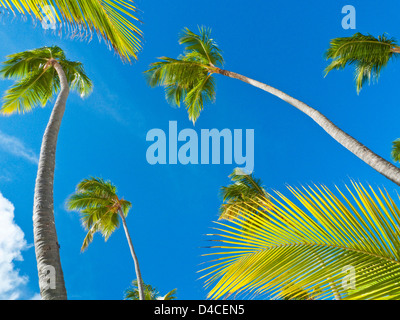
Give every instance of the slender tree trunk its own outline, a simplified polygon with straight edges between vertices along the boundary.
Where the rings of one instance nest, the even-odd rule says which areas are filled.
[[[265,84],[236,73],[221,69],[216,67],[211,67],[211,71],[232,78],[240,80],[267,92],[290,104],[307,115],[325,130],[329,135],[343,146],[362,160],[374,169],[393,182],[400,186],[400,169],[378,155],[338,127],[321,113],[304,103],[296,99],[277,89]]]
[[[144,296],[143,283],[143,282],[139,266],[139,262],[135,252],[129,232],[127,226],[124,214],[120,209],[119,213],[121,217],[124,229],[126,236],[130,249],[132,257],[134,261],[136,275],[137,279],[139,295],[139,299],[141,300],[145,300]]]
[[[66,76],[60,64],[56,60],[52,60],[48,63],[54,67],[60,79],[61,89],[53,109],[51,116],[44,134],[41,149],[35,188],[33,215],[35,249],[39,278],[40,293],[43,300],[66,300],[67,296],[61,264],[59,251],[59,247],[55,225],[53,199],[53,189],[56,151],[57,139],[69,92],[69,87]]]

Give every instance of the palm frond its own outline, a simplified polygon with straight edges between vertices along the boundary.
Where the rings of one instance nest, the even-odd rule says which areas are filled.
[[[15,113],[23,113],[31,111],[36,106],[41,105],[43,108],[53,95],[54,87],[58,85],[58,82],[54,78],[54,72],[50,69],[40,69],[35,72],[33,72],[19,81],[8,89],[3,97],[3,104],[0,112],[5,115],[9,115]]]
[[[399,208],[386,190],[379,189],[375,191],[372,187],[366,188],[361,184],[352,182],[352,188],[346,187],[349,197],[337,188],[337,195],[325,186],[320,186],[297,188],[288,187],[295,201],[276,191],[274,196],[269,193],[269,198],[261,198],[262,204],[258,215],[243,209],[237,214],[237,219],[229,223],[216,222],[218,233],[213,235],[217,244],[211,247],[214,251],[206,256],[215,256],[210,266],[202,270],[206,288],[210,288],[209,297],[215,299],[235,293],[240,294],[249,293],[284,298],[304,290],[309,292],[318,287],[315,299],[331,299],[336,296],[346,299],[400,299],[400,213]],[[343,271],[345,267],[354,267],[356,278],[356,290],[352,290],[342,285],[345,277]]]
[[[345,68],[348,65],[355,65],[355,75],[357,91],[359,92],[365,83],[378,79],[382,70],[388,63],[391,58],[398,55],[399,51],[394,48],[398,48],[396,41],[392,38],[388,38],[385,34],[376,38],[371,35],[364,35],[360,33],[357,33],[351,37],[337,38],[331,41],[329,49],[326,51],[325,56],[327,60],[332,59],[332,61],[329,66],[325,69],[326,75],[331,71]]]
[[[87,75],[81,62],[62,60],[60,63],[64,70],[71,90],[75,91],[79,94],[82,99],[90,95],[93,89],[93,84]]]
[[[216,43],[211,37],[211,28],[207,28],[203,26],[198,28],[198,34],[191,31],[187,28],[184,28],[180,36],[179,40],[179,44],[183,44],[186,45],[185,50],[187,52],[195,52],[201,54],[202,58],[207,61],[214,66],[222,66],[224,62],[221,52]]]
[[[139,28],[134,25],[133,21],[140,22],[136,15],[138,10],[132,0],[109,0],[105,1],[91,0],[7,0],[5,1],[0,1],[0,7],[14,14],[29,16],[36,20],[43,21],[46,15],[50,14],[53,21],[57,23],[57,28],[61,31],[63,30],[73,38],[90,39],[96,34],[105,41],[108,46],[113,48],[123,61],[130,62],[134,59],[137,59],[137,54],[141,49],[142,33]],[[44,12],[45,7],[50,7],[55,11]]]
[[[215,91],[215,79],[211,75],[207,75],[200,81],[194,86],[188,90],[185,96],[184,100],[186,107],[188,111],[189,118],[194,124],[200,115],[200,113],[203,109],[205,103],[214,103],[216,94]]]
[[[177,299],[176,295],[177,291],[177,289],[173,289],[164,296],[158,299],[159,300],[175,300]]]
[[[397,162],[400,162],[400,139],[396,139],[392,144],[392,150],[391,155],[393,160]]]
[[[178,85],[181,87],[186,89],[191,88],[197,83],[199,77],[203,78],[208,73],[204,65],[197,61],[184,59],[174,59],[166,57],[161,57],[158,62],[152,63],[150,69],[144,72],[151,87],[160,86]]]

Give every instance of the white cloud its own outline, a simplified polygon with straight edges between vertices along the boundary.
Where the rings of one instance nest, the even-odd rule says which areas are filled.
[[[25,146],[22,141],[15,137],[5,134],[0,131],[0,149],[4,151],[14,155],[25,159],[35,164],[38,164],[39,159],[35,152]]]
[[[34,294],[32,298],[29,300],[41,300],[41,296],[40,293],[35,293],[37,294]]]
[[[14,205],[0,193],[0,300],[14,300],[20,298],[23,290],[28,281],[28,277],[21,275],[18,269],[15,268],[14,261],[21,261],[23,260],[21,252],[29,248],[24,236],[24,234],[20,227],[14,221]]]

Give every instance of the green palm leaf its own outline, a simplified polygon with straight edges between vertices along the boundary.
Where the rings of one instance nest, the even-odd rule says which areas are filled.
[[[380,189],[376,192],[371,186],[368,190],[361,184],[353,183],[353,189],[346,187],[350,196],[346,196],[337,188],[338,196],[323,185],[300,189],[288,187],[295,200],[291,200],[279,192],[254,202],[254,210],[260,206],[260,201],[264,203],[259,210],[259,215],[253,215],[251,211],[242,209],[238,213],[237,219],[229,223],[216,222],[218,233],[213,235],[218,245],[212,246],[213,252],[206,255],[215,257],[210,266],[201,271],[207,273],[201,277],[206,279],[205,286],[210,289],[208,297],[216,299],[236,293],[241,294],[249,293],[281,298],[299,296],[305,291],[309,292],[318,287],[315,299],[331,299],[338,296],[344,299],[400,299],[400,211],[394,201],[386,191]],[[342,285],[345,275],[342,268],[352,266],[356,275],[356,290],[351,290]]]
[[[131,62],[132,58],[137,60],[137,54],[141,48],[142,32],[133,24],[132,20],[139,21],[135,14],[138,10],[132,0],[108,0],[106,1],[93,0],[0,0],[0,7],[15,14],[23,15],[27,15],[42,22],[46,14],[50,13],[52,21],[57,22],[57,27],[66,31],[71,37],[92,38],[93,33],[95,33],[106,42],[108,46],[113,48],[116,53],[121,57],[123,61]],[[44,12],[44,9],[48,6],[52,7],[54,11]]]
[[[158,299],[159,300],[175,300],[177,299],[176,295],[177,291],[177,289],[173,289],[164,296]]]
[[[360,33],[357,33],[351,37],[338,38],[331,40],[330,47],[325,54],[326,59],[333,59],[329,66],[325,70],[326,74],[333,70],[343,69],[348,65],[355,65],[355,76],[357,91],[359,92],[365,83],[378,79],[383,68],[387,65],[391,58],[397,56],[400,52],[395,40],[387,37],[385,34],[376,38],[370,35],[364,35]]]

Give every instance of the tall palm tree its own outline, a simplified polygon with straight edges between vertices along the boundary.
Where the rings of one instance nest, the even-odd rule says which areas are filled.
[[[165,295],[161,296],[157,289],[153,287],[150,285],[144,284],[144,300],[175,300],[176,298],[176,293],[177,289],[174,289],[169,292]],[[135,281],[132,281],[132,287],[126,290],[125,293],[125,300],[140,300],[139,297],[138,283],[137,280],[133,280]]]
[[[222,69],[223,59],[221,52],[216,43],[211,37],[211,30],[201,27],[197,35],[185,27],[178,42],[186,46],[183,54],[176,59],[161,56],[160,61],[151,64],[151,68],[145,72],[150,86],[156,86],[160,85],[165,87],[166,97],[169,102],[180,106],[182,100],[187,110],[190,118],[194,123],[198,118],[206,103],[214,101],[216,96],[214,75],[218,74],[242,81],[271,94],[290,104],[308,116],[324,129],[330,136],[374,169],[398,185],[400,185],[400,169],[376,154],[337,126],[317,110],[281,91],[268,85],[236,73]]]
[[[293,199],[277,191],[257,201],[257,205],[264,202],[258,216],[241,208],[236,219],[230,222],[216,222],[216,234],[212,235],[216,244],[207,256],[215,256],[210,266],[202,270],[206,286],[209,290],[209,298],[217,299],[234,294],[251,294],[283,299],[304,298],[304,292],[312,292],[313,299],[332,299],[339,295],[341,299],[400,299],[400,209],[386,190],[366,188],[361,184],[352,182],[352,188],[345,186],[350,196],[347,196],[337,188],[337,194],[323,186],[296,188],[288,187]],[[242,231],[243,227],[248,228],[246,232]]]
[[[329,49],[325,53],[327,60],[332,60],[325,70],[326,75],[333,70],[338,70],[343,69],[347,66],[354,65],[356,86],[358,94],[365,83],[375,81],[379,78],[382,71],[390,61],[398,57],[400,53],[400,47],[394,38],[389,38],[384,34],[376,38],[371,35],[365,35],[357,33],[350,37],[336,38],[331,41]],[[399,162],[400,158],[400,142],[397,140],[393,142],[392,151],[392,160]]]
[[[51,22],[56,22],[59,34],[63,30],[73,38],[84,38],[91,39],[94,33],[104,40],[107,45],[112,48],[120,56],[123,61],[130,62],[134,59],[137,59],[137,54],[141,48],[142,32],[133,24],[132,20],[138,22],[139,20],[136,16],[137,9],[132,0],[109,0],[105,1],[91,0],[9,0],[5,1],[0,1],[0,14],[11,13],[15,15],[29,16],[34,20],[43,21],[47,19]]]
[[[135,252],[125,219],[131,207],[131,202],[118,197],[117,192],[117,188],[110,181],[106,181],[100,178],[91,177],[91,178],[82,180],[78,185],[75,193],[68,198],[66,207],[70,210],[75,210],[81,212],[81,220],[83,225],[88,232],[84,240],[81,250],[84,251],[92,241],[95,233],[100,232],[107,241],[110,236],[119,227],[121,219],[125,233],[134,263],[138,284],[139,298],[143,301],[145,297],[144,293],[142,276],[140,271],[138,259]]]
[[[85,73],[83,66],[80,62],[67,60],[64,51],[56,46],[31,50],[10,55],[0,68],[0,74],[3,78],[16,80],[15,84],[7,90],[3,98],[3,104],[0,111],[3,115],[8,115],[27,112],[40,105],[44,107],[54,95],[59,93],[44,134],[41,148],[35,187],[33,215],[35,248],[39,277],[39,282],[42,299],[66,299],[66,292],[60,260],[59,249],[54,219],[53,190],[56,148],[58,136],[70,89],[76,91],[84,98],[91,92],[92,83]],[[47,275],[49,266],[53,267],[56,275],[55,284],[55,289],[49,285]]]

